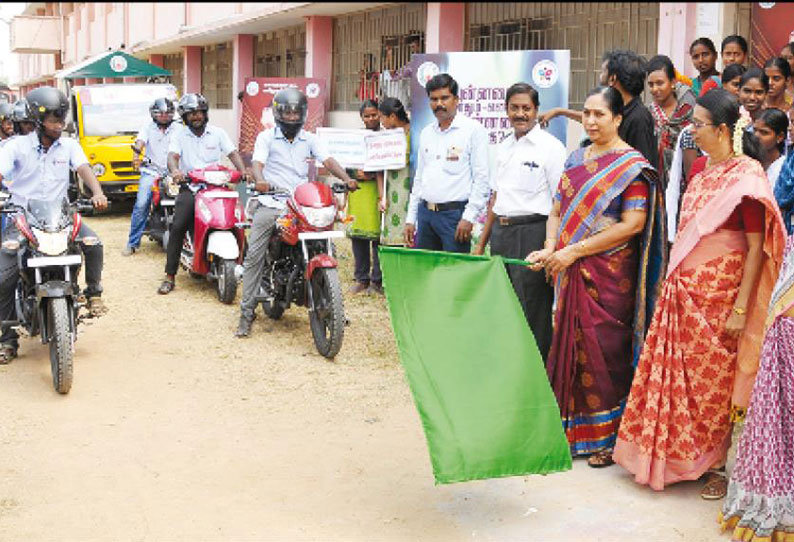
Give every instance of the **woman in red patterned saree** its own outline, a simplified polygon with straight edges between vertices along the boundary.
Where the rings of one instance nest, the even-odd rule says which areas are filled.
[[[693,118],[695,142],[710,157],[706,169],[693,177],[682,200],[681,221],[671,252],[669,266],[637,368],[615,448],[614,460],[635,475],[635,481],[658,490],[678,481],[698,479],[709,470],[701,496],[706,499],[723,498],[728,487],[723,471],[732,433],[732,422],[741,418],[747,406],[759,360],[766,310],[781,262],[785,239],[782,220],[762,167],[757,160],[758,141],[744,129],[736,97],[722,89],[714,89],[698,99]]]
[[[642,155],[619,138],[617,129],[622,119],[623,100],[613,87],[592,90],[584,103],[583,124],[593,144],[570,155],[561,178],[547,225],[547,239],[543,250],[531,253],[526,259],[536,271],[545,266],[547,274],[555,277],[554,332],[546,369],[558,403],[572,455],[590,455],[588,463],[595,468],[612,464],[611,452],[632,379],[634,354],[639,352],[652,304],[651,295],[664,269],[664,226],[662,196],[655,171]]]

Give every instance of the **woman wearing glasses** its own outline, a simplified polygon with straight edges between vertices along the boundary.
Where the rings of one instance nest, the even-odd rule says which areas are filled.
[[[716,88],[699,98],[693,114],[694,140],[708,156],[707,168],[693,177],[683,197],[679,227],[669,259],[668,269],[637,367],[615,447],[614,460],[633,473],[637,482],[659,490],[677,481],[698,479],[708,472],[701,495],[704,499],[722,499],[728,489],[723,467],[731,440],[732,422],[741,420],[748,403],[759,360],[766,310],[780,266],[785,239],[782,221],[770,186],[758,158],[760,153],[757,138],[745,130],[748,119],[740,116],[738,100],[726,90]]]

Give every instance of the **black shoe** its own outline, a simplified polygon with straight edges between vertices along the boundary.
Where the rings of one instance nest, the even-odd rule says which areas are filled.
[[[239,320],[238,327],[234,335],[239,338],[244,338],[249,336],[251,332],[254,317],[249,318],[243,315],[241,315]]]

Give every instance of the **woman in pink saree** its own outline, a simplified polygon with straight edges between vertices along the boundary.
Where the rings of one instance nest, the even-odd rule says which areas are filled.
[[[634,474],[636,481],[658,490],[678,481],[697,479],[709,471],[701,496],[706,499],[723,498],[728,488],[723,468],[731,441],[732,421],[741,419],[747,407],[759,361],[766,310],[781,262],[785,236],[781,217],[761,164],[754,157],[758,151],[757,139],[744,130],[736,97],[722,89],[715,89],[700,97],[693,116],[695,141],[711,160],[705,170],[693,177],[682,202],[681,221],[671,252],[669,266],[637,368],[613,455],[615,461]]]

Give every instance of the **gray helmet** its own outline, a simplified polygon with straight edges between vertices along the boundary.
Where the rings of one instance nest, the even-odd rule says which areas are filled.
[[[35,119],[27,100],[23,98],[14,103],[11,115],[11,119],[16,123],[23,122],[35,122]]]
[[[54,114],[58,119],[65,119],[69,109],[68,101],[64,93],[53,87],[47,86],[43,86],[35,89],[28,93],[25,97],[29,105],[33,118],[40,127],[43,123],[48,113]]]
[[[208,122],[208,115],[209,105],[205,97],[198,93],[187,93],[179,101],[177,109],[182,120],[187,126],[186,113],[194,111],[205,111],[205,117]]]
[[[8,120],[12,120],[11,116],[13,111],[13,106],[9,103],[0,103],[0,122]]]
[[[173,116],[175,109],[173,102],[167,98],[161,97],[154,100],[149,109],[152,120],[159,125],[158,116],[159,114],[170,113],[172,116],[171,120],[164,124],[169,125],[173,120]]]
[[[280,91],[273,97],[272,106],[274,119],[284,135],[291,138],[295,136],[302,127],[306,120],[308,109],[308,104],[307,97],[297,88],[291,87]],[[299,112],[299,121],[285,121],[284,114],[289,111]]]

